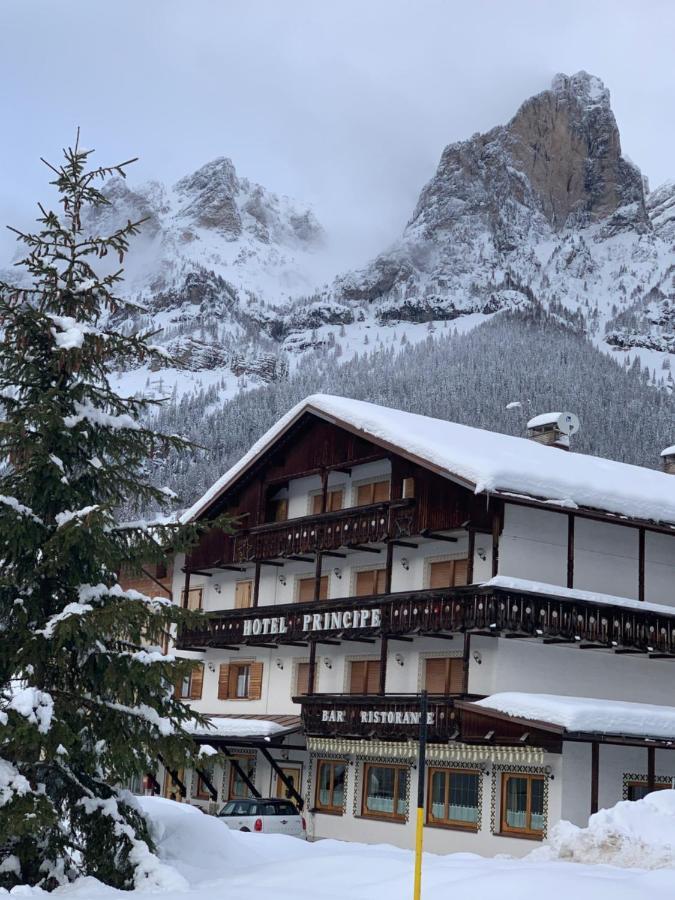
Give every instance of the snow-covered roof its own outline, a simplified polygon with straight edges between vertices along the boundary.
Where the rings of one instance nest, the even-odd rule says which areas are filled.
[[[213,715],[208,718],[209,726],[190,726],[188,730],[196,737],[206,737],[212,740],[220,738],[269,738],[300,729],[300,718],[292,716],[282,716],[275,720],[274,718],[238,717],[223,715]]]
[[[562,414],[561,412],[552,412],[548,413],[544,413],[531,418],[527,423],[527,428],[531,429],[548,425],[557,424]]]
[[[483,583],[481,587],[490,587],[549,596],[553,595],[558,598],[588,602],[600,605],[615,606],[638,610],[642,612],[651,612],[661,615],[675,616],[675,605],[671,606],[635,600],[619,596],[573,588],[568,588],[544,582],[538,582],[520,578],[498,575]]]
[[[673,455],[675,455],[675,445],[671,445],[663,450],[660,455],[662,456],[660,457],[665,457]]]
[[[559,726],[568,732],[576,732],[671,740],[675,740],[675,708],[650,704],[593,698],[514,692],[496,693],[470,705],[492,710],[520,719],[534,720]]]
[[[373,442],[389,448],[467,486],[477,493],[490,492],[540,502],[567,509],[586,508],[629,518],[675,525],[675,478],[663,472],[573,452],[561,452],[533,441],[337,396],[318,394],[308,397],[295,406],[259,439],[244,456],[203,495],[183,516],[183,522],[195,519],[281,436],[299,417],[308,412],[363,435]]]

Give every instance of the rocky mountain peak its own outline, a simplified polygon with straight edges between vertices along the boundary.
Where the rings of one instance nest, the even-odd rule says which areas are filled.
[[[240,190],[240,183],[231,159],[220,157],[204,165],[193,173],[181,179],[174,187],[181,203],[178,215],[183,218],[192,220],[197,226],[216,229],[227,239],[234,240],[239,237],[242,231],[242,223],[237,201]]]
[[[582,70],[569,77],[563,73],[558,73],[552,81],[550,91],[556,95],[576,102],[580,102],[587,107],[598,106],[610,107],[610,93],[600,78]]]

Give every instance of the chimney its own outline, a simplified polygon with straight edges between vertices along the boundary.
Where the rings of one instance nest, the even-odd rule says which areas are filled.
[[[675,475],[675,444],[661,451],[662,468],[665,473]]]
[[[551,412],[536,416],[527,423],[527,437],[536,442],[566,450],[570,450],[570,437],[578,432],[580,425],[578,417],[574,413],[566,412]]]

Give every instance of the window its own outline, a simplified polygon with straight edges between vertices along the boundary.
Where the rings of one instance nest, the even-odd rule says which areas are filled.
[[[303,696],[309,694],[309,662],[301,662],[297,664],[296,673],[296,677],[295,696]],[[316,672],[315,674],[315,683],[316,681]]]
[[[252,606],[253,588],[253,582],[250,580],[237,582],[235,586],[235,609],[248,608]]]
[[[362,815],[377,818],[384,818],[401,821],[405,820],[408,808],[407,793],[407,785],[408,773],[407,768],[400,766],[376,765],[366,764],[364,768],[364,786],[362,808]]]
[[[167,578],[168,573],[168,569],[166,561],[161,561],[156,563],[155,572],[155,577],[158,579],[163,579]]]
[[[318,811],[342,815],[344,802],[346,767],[344,762],[328,760],[318,760],[317,767],[316,807]]]
[[[315,578],[312,576],[298,579],[298,591],[297,602],[310,602],[314,600],[315,584]],[[320,581],[319,601],[328,599],[328,586],[329,580],[328,575],[322,575]]]
[[[457,559],[436,562],[432,562],[429,567],[429,588],[440,588],[466,585],[468,578],[468,559]]]
[[[200,610],[202,607],[202,587],[197,588],[191,588],[186,595],[185,589],[181,592],[181,606],[186,609],[193,610]]]
[[[197,799],[210,800],[212,799],[210,790],[200,774],[198,774],[195,795]],[[212,785],[213,783],[214,766],[213,763],[203,762],[201,764],[201,769]]]
[[[349,693],[354,694],[374,694],[378,693],[380,676],[380,661],[375,659],[363,661],[352,661],[350,667],[350,678]]]
[[[374,569],[361,571],[356,573],[355,596],[367,596],[375,594],[385,593],[386,569]]]
[[[344,488],[336,488],[334,489],[329,489],[326,496],[326,512],[342,510],[344,506]],[[323,492],[311,495],[311,515],[321,514],[322,508]]]
[[[218,699],[253,700],[260,699],[262,691],[263,664],[255,661],[239,661],[220,665],[218,684]]]
[[[390,481],[389,479],[370,482],[358,485],[357,490],[356,505],[361,506],[388,501],[390,498]]]
[[[252,795],[241,774],[234,763],[235,759],[239,766],[246,774],[249,780],[252,782],[255,774],[255,766],[252,757],[240,756],[230,759],[230,770],[228,794],[228,799],[232,800],[250,798]]]
[[[647,779],[631,781],[627,783],[625,791],[625,798],[628,800],[638,800],[643,798],[650,792],[648,786]],[[654,791],[666,789],[670,789],[672,783],[669,778],[667,781],[660,781],[654,784]]]
[[[431,768],[429,774],[429,794],[427,818],[428,824],[476,830],[478,825],[478,806],[480,773],[472,770],[437,769]]]
[[[462,693],[463,685],[463,661],[461,657],[446,657],[444,658],[430,658],[425,660],[425,689],[431,694],[440,694],[445,695]]]
[[[197,700],[202,698],[204,664],[197,664],[188,675],[187,675],[178,683],[176,693],[177,697],[181,699]]]
[[[532,836],[541,837],[544,829],[544,780],[542,776],[503,774],[502,779],[502,793],[501,832],[511,834],[522,834]]]
[[[402,481],[402,499],[409,499],[414,498],[415,494],[415,481],[414,477],[405,477]]]

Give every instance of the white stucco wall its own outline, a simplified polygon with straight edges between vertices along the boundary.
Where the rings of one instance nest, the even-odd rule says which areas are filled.
[[[645,536],[645,601],[675,606],[675,535],[664,534],[647,532]]]
[[[638,599],[638,529],[626,527],[576,517],[574,549],[574,588]]]
[[[499,547],[499,574],[565,586],[567,577],[567,539],[568,521],[566,515],[512,504],[505,504],[504,525]]]

